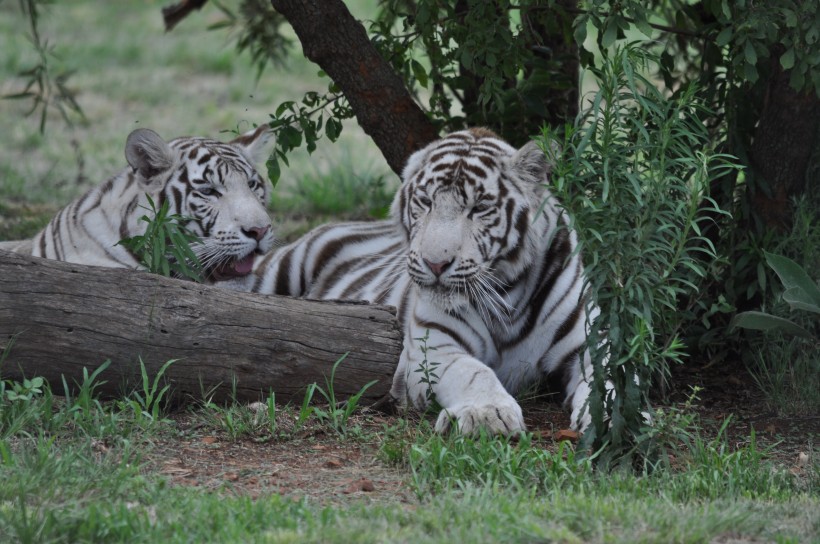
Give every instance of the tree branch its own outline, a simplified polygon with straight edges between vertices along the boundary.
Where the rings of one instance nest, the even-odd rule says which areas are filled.
[[[165,26],[166,32],[170,31],[179,23],[193,11],[201,9],[208,0],[183,0],[176,4],[170,5],[162,8],[162,13]]]
[[[355,19],[341,0],[272,0],[272,5],[287,18],[300,40],[306,57],[320,66],[341,88],[364,131],[373,139],[393,171],[400,174],[409,154],[438,138],[438,130],[412,98],[401,79],[373,45],[361,23]]]

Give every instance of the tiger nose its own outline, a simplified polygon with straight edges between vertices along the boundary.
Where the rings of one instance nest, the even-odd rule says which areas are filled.
[[[254,227],[247,229],[242,228],[242,232],[247,236],[256,240],[257,241],[261,241],[269,229],[269,226],[265,226],[263,227]]]
[[[424,261],[436,277],[440,277],[443,272],[450,267],[454,260],[453,258],[448,261],[442,261],[434,263],[426,259],[423,259]]]

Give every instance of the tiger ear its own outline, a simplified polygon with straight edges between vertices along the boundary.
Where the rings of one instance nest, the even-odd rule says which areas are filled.
[[[239,148],[251,162],[255,164],[263,162],[267,159],[271,151],[269,145],[272,141],[272,133],[268,124],[263,124],[258,127],[236,138],[228,143]]]
[[[140,182],[144,185],[150,185],[157,176],[171,169],[174,165],[174,155],[169,145],[155,132],[149,129],[137,129],[129,134],[126,142],[125,155],[129,165],[142,176]]]
[[[552,171],[554,166],[554,159],[560,152],[560,147],[552,141],[547,155],[535,141],[530,141],[515,153],[511,159],[512,168],[523,178],[536,184],[541,185],[547,182],[549,175]]]

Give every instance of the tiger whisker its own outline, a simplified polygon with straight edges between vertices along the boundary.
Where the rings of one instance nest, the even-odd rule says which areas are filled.
[[[478,302],[485,307],[487,312],[491,312],[504,327],[508,328],[511,317],[511,312],[513,309],[496,290],[492,288],[486,277],[482,275],[477,275],[474,282],[477,290],[481,293]]]

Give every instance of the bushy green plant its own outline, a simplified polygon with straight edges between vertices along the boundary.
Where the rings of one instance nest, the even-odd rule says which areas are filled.
[[[428,346],[429,333],[429,329],[426,329],[424,337],[414,339],[420,343],[420,350],[423,355],[423,361],[414,372],[422,374],[419,378],[418,383],[426,384],[425,396],[428,403],[435,402],[433,387],[438,383],[439,377],[437,373],[437,369],[441,363],[436,361],[430,360],[428,357],[430,353],[436,350],[435,346]]]
[[[704,226],[722,212],[709,196],[710,181],[733,166],[731,158],[714,152],[702,118],[708,114],[691,86],[680,89],[671,97],[667,97],[643,75],[654,67],[658,60],[634,44],[606,54],[600,67],[591,70],[599,86],[573,127],[567,127],[563,135],[547,131],[543,136],[544,147],[556,160],[551,183],[554,193],[568,212],[586,263],[586,286],[590,302],[600,307],[600,315],[590,315],[589,349],[593,359],[593,389],[588,408],[593,425],[583,438],[586,447],[610,446],[601,458],[605,463],[632,450],[645,422],[642,413],[646,408],[652,380],[667,374],[670,363],[680,363],[686,354],[679,333],[694,316],[698,290],[715,255],[711,241],[702,235]],[[556,151],[555,140],[563,151]]]
[[[213,392],[202,395],[203,401],[197,408],[193,415],[205,425],[224,431],[231,440],[236,440],[249,437],[259,441],[278,437],[280,433],[277,423],[277,408],[275,402],[275,394],[272,390],[263,402],[255,402],[248,404],[239,400],[236,393],[238,382],[234,375],[231,382],[231,391],[230,400],[224,404],[213,403]]]
[[[177,214],[169,214],[168,201],[163,202],[158,210],[151,196],[146,195],[148,202],[146,209],[150,214],[143,215],[140,220],[148,224],[144,234],[123,239],[119,243],[127,248],[138,257],[140,263],[150,272],[168,276],[174,275],[189,278],[195,281],[202,281],[202,264],[191,248],[192,244],[201,243],[200,239],[185,227],[186,218]]]
[[[90,374],[87,368],[83,368],[83,380],[71,389],[63,376],[64,397],[60,399],[52,391],[51,385],[41,377],[24,378],[20,381],[0,379],[0,441],[12,437],[30,437],[68,432],[88,437],[123,437],[131,432],[130,426],[118,411],[107,409],[95,396],[95,391],[102,382],[97,378],[109,365],[111,361],[106,361]],[[0,358],[0,366],[9,352],[10,346]]]

